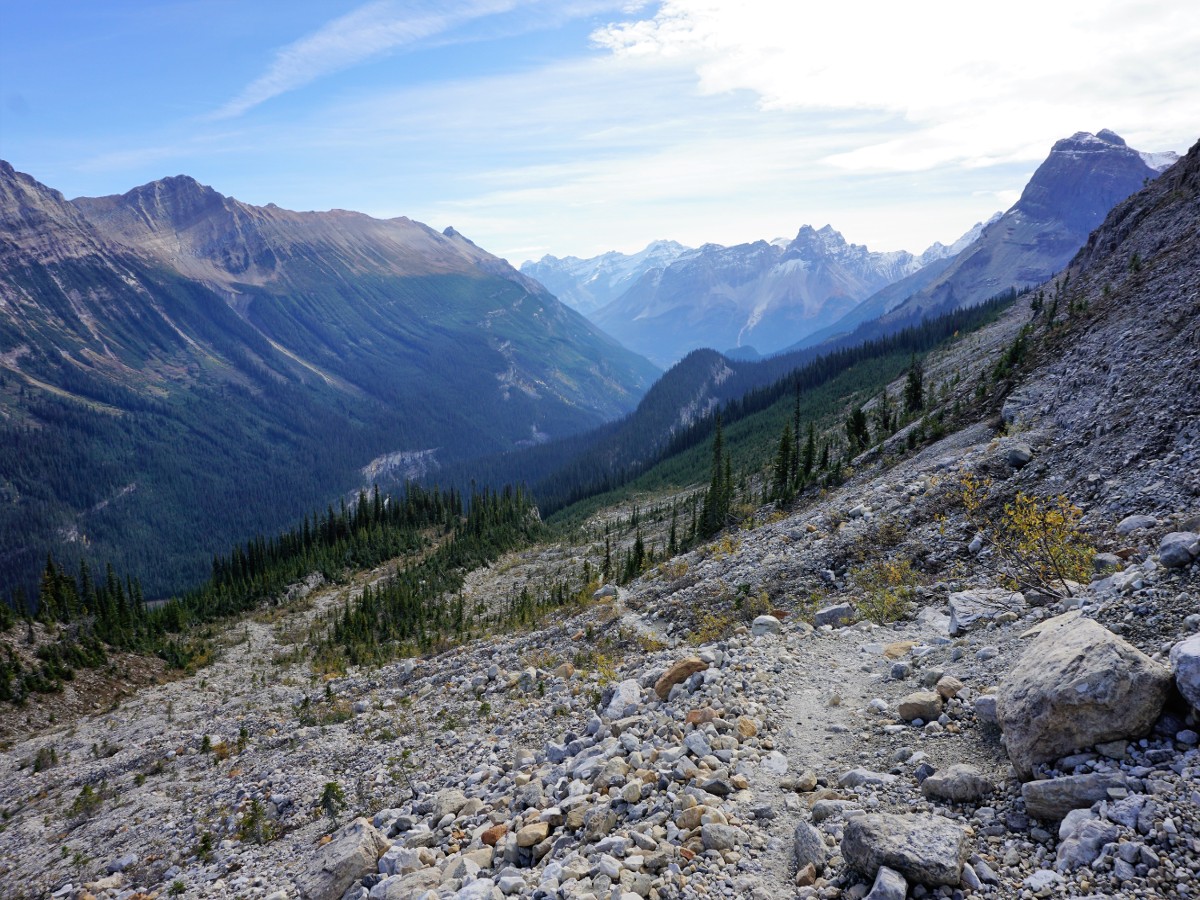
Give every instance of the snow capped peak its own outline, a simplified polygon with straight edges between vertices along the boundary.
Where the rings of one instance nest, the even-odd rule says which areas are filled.
[[[1180,159],[1179,154],[1174,151],[1160,151],[1158,152],[1140,152],[1139,155],[1148,167],[1160,173],[1171,167]]]

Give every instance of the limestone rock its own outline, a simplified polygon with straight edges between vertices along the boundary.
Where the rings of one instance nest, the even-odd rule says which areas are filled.
[[[1107,773],[1089,773],[1026,782],[1022,787],[1022,794],[1028,814],[1046,821],[1059,821],[1072,810],[1087,808],[1098,801],[1108,799],[1109,789],[1125,788],[1126,780],[1123,775]]]
[[[949,597],[950,618],[949,631],[950,636],[959,635],[988,622],[1007,612],[1021,613],[1026,607],[1026,599],[1021,593],[1002,589],[974,589],[965,591],[951,593]]]
[[[1182,568],[1190,565],[1200,554],[1200,535],[1192,532],[1172,532],[1163,537],[1159,549],[1159,558],[1162,564],[1168,568]]]
[[[975,766],[964,764],[954,764],[927,777],[921,784],[922,793],[928,798],[957,802],[975,802],[994,791],[994,785]]]
[[[1000,686],[997,697],[997,717],[1008,754],[1022,781],[1031,779],[1035,765],[1101,742],[1142,737],[1158,718],[1167,697],[1171,672],[1094,621],[1080,616],[1047,621]]]
[[[816,874],[820,874],[824,869],[827,857],[827,851],[823,835],[820,831],[807,822],[801,821],[796,826],[794,833],[794,853],[797,870],[803,870],[807,865],[812,865]]]
[[[655,683],[654,690],[657,696],[662,700],[666,700],[674,686],[681,683],[693,674],[707,669],[709,665],[698,657],[687,657],[673,664]]]
[[[782,629],[782,625],[779,619],[771,615],[760,615],[754,619],[750,629],[753,636],[760,636],[770,634],[779,634]]]
[[[348,887],[361,878],[376,871],[378,859],[388,848],[390,843],[366,818],[357,818],[334,833],[331,840],[321,849],[309,866],[297,876],[297,885],[303,900],[339,900]]]
[[[923,815],[868,814],[854,817],[847,822],[841,844],[842,855],[849,866],[867,878],[874,878],[881,866],[894,869],[910,881],[930,886],[957,886],[960,882],[968,847],[966,833],[962,826],[942,817]]]
[[[942,698],[937,692],[929,691],[919,691],[908,694],[899,701],[898,712],[900,717],[906,721],[911,721],[918,719],[927,722],[935,720],[942,714]]]
[[[900,873],[886,866],[880,866],[871,890],[863,900],[904,900],[907,895],[907,881]]]
[[[626,708],[639,702],[641,694],[640,685],[636,679],[627,679],[618,684],[604,712],[608,718],[619,718],[623,716]]]
[[[854,607],[847,603],[843,603],[822,608],[815,613],[813,623],[817,627],[828,625],[836,627],[850,622],[854,615]]]
[[[1200,634],[1195,634],[1175,644],[1170,651],[1169,658],[1178,689],[1185,699],[1195,708],[1200,708]]]

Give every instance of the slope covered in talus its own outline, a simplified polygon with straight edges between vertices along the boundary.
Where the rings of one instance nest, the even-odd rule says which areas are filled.
[[[4,413],[0,481],[8,501],[0,512],[0,572],[8,585],[28,583],[49,549],[68,559],[83,552],[142,575],[149,591],[178,586],[203,572],[210,554],[259,531],[272,532],[362,481],[361,469],[385,454],[435,450],[444,461],[486,454],[591,428],[632,408],[657,372],[524,276],[450,229],[443,234],[404,218],[384,221],[349,212],[302,213],[244,204],[184,177],[166,178],[118,196],[71,201],[5,163],[0,166],[0,400]]]

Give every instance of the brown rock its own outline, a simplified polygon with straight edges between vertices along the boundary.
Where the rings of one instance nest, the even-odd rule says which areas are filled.
[[[811,886],[815,883],[817,875],[815,867],[812,863],[809,863],[798,871],[794,882],[797,887]]]
[[[508,831],[508,825],[504,823],[500,823],[489,828],[482,833],[481,838],[482,842],[487,846],[494,847],[498,842]]]
[[[717,712],[709,707],[690,710],[685,718],[686,724],[699,725],[706,724],[718,718]]]
[[[959,679],[949,675],[945,675],[936,683],[935,688],[936,692],[945,700],[953,699],[963,689],[964,685]]]
[[[693,674],[707,669],[709,665],[697,657],[687,657],[673,664],[656,682],[654,688],[655,692],[660,699],[666,700],[672,688],[676,685],[681,683]]]
[[[900,659],[908,654],[916,644],[914,641],[902,641],[889,644],[884,649],[884,657],[888,659]]]
[[[756,736],[758,732],[757,724],[750,718],[744,716],[737,719],[736,727],[739,738],[746,739]]]
[[[907,695],[901,699],[898,709],[900,717],[906,721],[917,719],[928,722],[937,720],[942,711],[942,698],[937,692],[919,691]]]

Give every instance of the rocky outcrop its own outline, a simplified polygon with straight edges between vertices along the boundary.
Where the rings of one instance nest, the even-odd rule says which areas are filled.
[[[997,699],[997,716],[1009,757],[1022,780],[1030,780],[1037,764],[1051,761],[1070,752],[1115,739],[1142,737],[1158,718],[1166,699],[1170,678],[1168,670],[1096,622],[1082,617],[1065,617],[1042,628],[1001,685]]]

